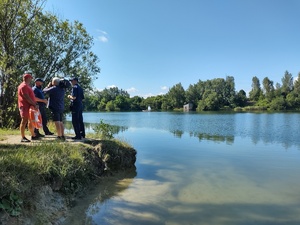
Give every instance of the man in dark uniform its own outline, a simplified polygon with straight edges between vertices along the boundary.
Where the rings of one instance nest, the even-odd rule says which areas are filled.
[[[83,111],[83,105],[82,100],[84,99],[84,95],[83,90],[78,83],[78,77],[74,77],[69,80],[72,84],[72,91],[71,95],[68,95],[68,97],[71,101],[71,102],[72,122],[75,134],[76,135],[72,139],[76,140],[80,140],[82,137],[85,138],[85,128],[84,126],[82,113]]]
[[[43,79],[39,78],[36,78],[35,81],[35,86],[32,88],[34,93],[36,102],[38,103],[40,112],[42,119],[43,130],[46,136],[47,135],[52,135],[55,133],[50,132],[49,127],[48,129],[47,124],[46,107],[47,102],[48,103],[47,98],[46,100],[43,92],[42,89],[41,89],[44,82]],[[35,127],[34,132],[37,136],[43,137],[45,135],[40,134],[38,128],[37,130]]]

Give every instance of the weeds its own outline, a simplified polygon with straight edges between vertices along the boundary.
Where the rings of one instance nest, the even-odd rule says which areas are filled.
[[[108,124],[103,122],[103,120],[100,120],[100,123],[95,125],[93,129],[94,130],[96,135],[100,136],[101,139],[107,139],[109,140],[114,138],[114,136],[113,135],[118,133],[120,131],[121,127]]]
[[[23,203],[29,202],[29,199],[37,188],[48,183],[54,190],[58,190],[63,193],[70,194],[74,194],[81,190],[90,179],[89,174],[94,173],[89,162],[84,158],[85,151],[80,150],[80,145],[72,145],[53,143],[47,143],[42,145],[32,146],[30,148],[19,145],[13,146],[10,149],[5,146],[0,146],[0,174],[1,178],[0,183],[0,209],[4,210],[12,216],[17,216],[21,211],[21,207]]]

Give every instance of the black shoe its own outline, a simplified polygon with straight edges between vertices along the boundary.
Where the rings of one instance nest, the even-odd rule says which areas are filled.
[[[57,136],[56,139],[58,141],[65,141],[65,137],[63,136]]]
[[[70,139],[77,140],[81,140],[81,137],[75,137],[77,136],[73,137]]]
[[[45,133],[45,135],[54,135],[54,133],[49,131],[48,133]]]
[[[32,136],[31,139],[32,140],[39,140],[40,138],[37,134],[36,136]]]
[[[36,133],[36,136],[40,137],[44,137],[46,136],[39,133]]]
[[[27,143],[32,141],[29,140],[25,137],[21,139],[21,142],[26,142]]]

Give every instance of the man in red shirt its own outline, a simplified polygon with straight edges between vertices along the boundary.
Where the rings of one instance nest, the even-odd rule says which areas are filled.
[[[37,140],[40,138],[39,137],[35,135],[33,127],[29,119],[29,112],[30,106],[34,106],[36,110],[37,108],[38,110],[38,105],[36,101],[35,100],[35,96],[30,84],[33,78],[31,74],[32,73],[29,73],[25,72],[23,76],[23,81],[18,87],[18,105],[20,113],[21,119],[20,129],[22,140],[21,138],[21,142],[31,142],[25,136],[25,129],[28,122],[28,128],[31,134],[31,140]]]

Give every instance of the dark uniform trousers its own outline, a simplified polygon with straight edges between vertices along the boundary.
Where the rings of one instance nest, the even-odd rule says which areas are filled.
[[[84,126],[82,113],[83,113],[82,107],[73,107],[72,114],[72,123],[74,130],[76,138],[81,138],[81,137],[85,138],[85,130]]]

